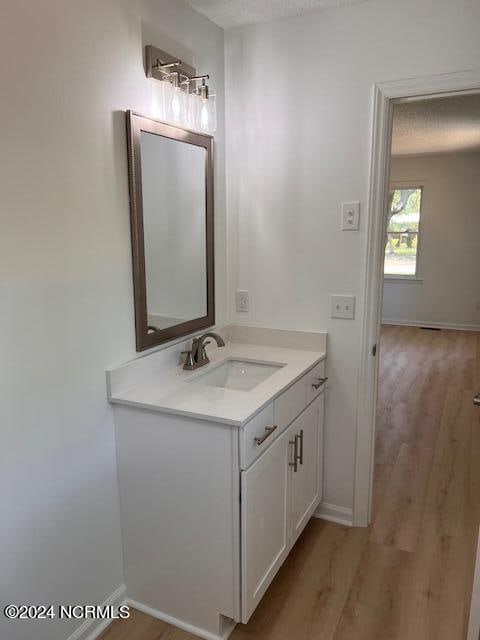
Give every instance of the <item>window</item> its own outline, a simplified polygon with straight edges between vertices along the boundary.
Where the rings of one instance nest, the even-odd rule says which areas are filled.
[[[390,192],[386,247],[385,253],[384,272],[385,276],[397,278],[415,278],[417,274],[420,216],[421,218],[422,187],[408,187],[406,188],[395,188]]]

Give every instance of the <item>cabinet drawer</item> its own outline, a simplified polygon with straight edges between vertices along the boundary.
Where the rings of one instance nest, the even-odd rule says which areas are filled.
[[[273,431],[276,424],[274,421],[274,408],[272,402],[263,409],[240,430],[240,465],[241,469],[245,469],[260,455],[264,452],[283,430],[278,424]],[[254,438],[263,439],[260,445]]]
[[[261,411],[240,430],[240,469],[247,469],[269,446],[299,415],[312,400],[324,390],[324,384],[318,385],[320,379],[325,377],[325,361],[321,361]],[[255,438],[263,439],[262,443],[257,443]]]
[[[280,430],[285,429],[302,411],[306,405],[305,376],[291,386],[274,401],[274,416],[275,422]]]
[[[306,389],[306,402],[308,403],[325,390],[325,385],[322,381],[325,377],[325,361],[323,360],[310,370],[303,378]]]

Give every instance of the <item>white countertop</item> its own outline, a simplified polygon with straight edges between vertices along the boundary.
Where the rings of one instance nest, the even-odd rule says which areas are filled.
[[[238,426],[242,426],[264,407],[311,368],[326,357],[326,352],[230,342],[224,347],[208,350],[211,363],[192,372],[182,370],[182,366],[166,370],[162,373],[118,393],[111,393],[109,402],[162,412],[175,414]],[[266,363],[280,363],[285,365],[250,391],[243,391],[200,384],[189,384],[188,380],[206,373],[228,359],[248,360]]]

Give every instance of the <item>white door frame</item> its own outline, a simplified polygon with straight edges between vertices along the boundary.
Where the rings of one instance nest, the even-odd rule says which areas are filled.
[[[354,526],[368,526],[371,520],[371,507],[374,461],[374,454],[378,368],[378,359],[372,355],[373,345],[378,344],[380,332],[383,291],[384,226],[386,222],[385,213],[387,206],[393,105],[393,101],[428,98],[436,96],[480,92],[480,69],[468,71],[375,84],[373,100],[374,105],[373,116],[369,201],[368,208],[367,255],[363,304],[364,312],[361,346],[361,358],[357,400],[358,406],[355,463],[355,476],[353,518]]]

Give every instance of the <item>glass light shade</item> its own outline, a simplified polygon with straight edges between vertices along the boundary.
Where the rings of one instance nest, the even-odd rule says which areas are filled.
[[[209,133],[213,133],[216,129],[216,106],[215,95],[210,95],[209,100],[199,100],[199,118],[197,124],[199,130]]]
[[[212,133],[216,131],[217,127],[216,99],[216,95],[211,93],[208,100],[209,114],[209,131]]]
[[[171,85],[169,83],[152,80],[151,85],[151,106],[150,111],[153,117],[162,120],[166,119],[167,111],[167,106],[169,103],[169,89],[171,89]]]
[[[172,88],[171,95],[167,116],[169,121],[175,124],[181,124],[183,125],[187,123],[187,97],[184,91],[179,88]]]
[[[173,96],[173,88],[170,83],[162,80],[159,84],[163,87],[163,109],[162,120],[168,120],[170,116],[170,109]]]
[[[202,131],[209,132],[209,123],[210,117],[208,101],[202,101],[200,107],[200,120],[199,124]]]
[[[193,93],[189,93],[187,96],[187,126],[190,128],[195,130],[198,129],[198,119],[199,115],[198,111],[200,102],[197,96]]]

